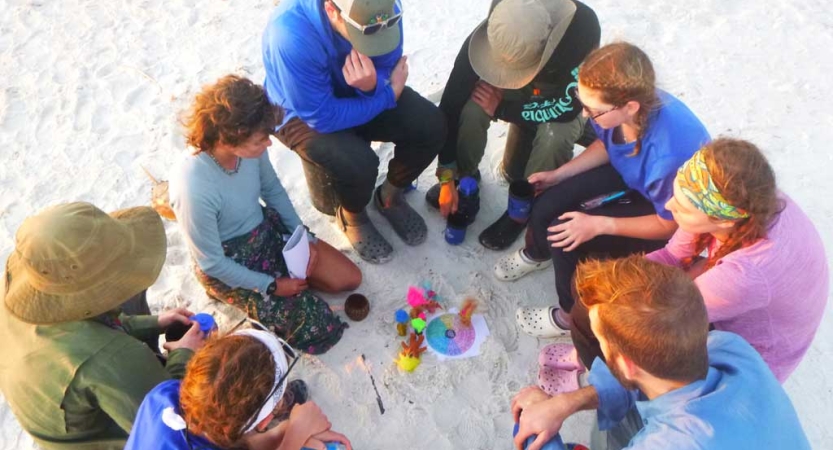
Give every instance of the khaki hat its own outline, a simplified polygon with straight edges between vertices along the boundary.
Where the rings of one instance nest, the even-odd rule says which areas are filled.
[[[138,207],[117,211],[109,215],[89,203],[70,203],[54,206],[26,219],[17,231],[15,249],[7,260],[4,277],[3,301],[7,310],[23,321],[38,324],[48,324],[88,319],[115,308],[154,283],[160,272],[166,258],[166,235],[159,215],[150,207]]]
[[[546,64],[561,40],[576,11],[576,4],[570,0],[497,0],[487,19],[476,28],[471,38],[469,48],[469,57],[471,65],[480,78],[494,86],[507,89],[517,89],[529,84]]]
[[[396,49],[401,40],[401,19],[392,27],[383,29],[371,35],[364,35],[360,29],[348,22],[346,27],[350,43],[357,51],[370,57],[384,55]],[[396,0],[332,0],[335,5],[345,14],[356,23],[362,25],[369,25],[372,21],[381,17],[393,17],[395,13],[394,6]]]

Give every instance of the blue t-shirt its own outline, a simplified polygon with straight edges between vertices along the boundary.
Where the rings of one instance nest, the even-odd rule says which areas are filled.
[[[617,170],[629,188],[637,191],[652,202],[658,215],[667,220],[674,220],[672,215],[665,207],[665,203],[673,196],[673,183],[677,171],[697,150],[710,141],[710,136],[705,127],[690,109],[678,99],[666,92],[658,89],[657,93],[662,106],[649,114],[648,124],[642,140],[639,154],[632,156],[636,143],[618,144],[613,141],[614,128],[604,129],[591,121],[598,137],[603,143],[608,153],[611,165]]]
[[[148,393],[140,406],[128,440],[124,450],[223,450],[205,439],[191,434],[186,437],[186,431],[182,420],[179,399],[181,380],[168,380],[158,385]]]

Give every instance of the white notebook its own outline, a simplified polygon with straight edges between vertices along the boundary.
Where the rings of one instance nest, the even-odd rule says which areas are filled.
[[[307,268],[309,261],[310,255],[308,235],[306,229],[302,225],[298,225],[288,240],[283,250],[283,255],[291,278],[299,279],[303,279],[307,278]]]

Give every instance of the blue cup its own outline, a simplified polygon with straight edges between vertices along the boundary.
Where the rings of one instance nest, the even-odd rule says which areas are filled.
[[[509,188],[508,203],[507,211],[510,218],[518,222],[527,222],[531,211],[532,203],[534,196],[534,189],[528,181],[524,180],[519,180],[511,183]]]
[[[564,444],[560,436],[560,434],[556,434],[556,436],[542,446],[542,450],[567,450],[567,448]],[[525,441],[523,449],[526,450],[536,439],[537,435],[532,435]],[[513,437],[517,435],[519,427],[519,423],[515,423],[513,431]]]
[[[444,234],[446,242],[451,245],[459,245],[464,241],[466,233],[466,229],[468,225],[468,221],[467,217],[458,213],[450,214],[447,219],[447,225]]]
[[[191,320],[198,323],[202,332],[209,333],[217,328],[216,323],[212,315],[205,313],[198,313],[191,317]]]

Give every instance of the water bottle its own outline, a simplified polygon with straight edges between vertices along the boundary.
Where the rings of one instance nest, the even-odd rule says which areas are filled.
[[[565,450],[568,448],[563,442],[560,436],[560,434],[556,434],[556,436],[546,443],[544,445],[541,450]],[[526,449],[535,441],[537,435],[531,435],[526,441],[523,448]],[[519,424],[515,422],[513,430],[513,437],[518,434]]]
[[[458,206],[457,213],[465,218],[468,225],[474,222],[475,218],[479,211],[480,205],[479,191],[478,182],[472,177],[463,177],[460,181],[458,187]]]
[[[325,450],[345,450],[348,448],[343,443],[339,442],[329,442],[325,444]]]

